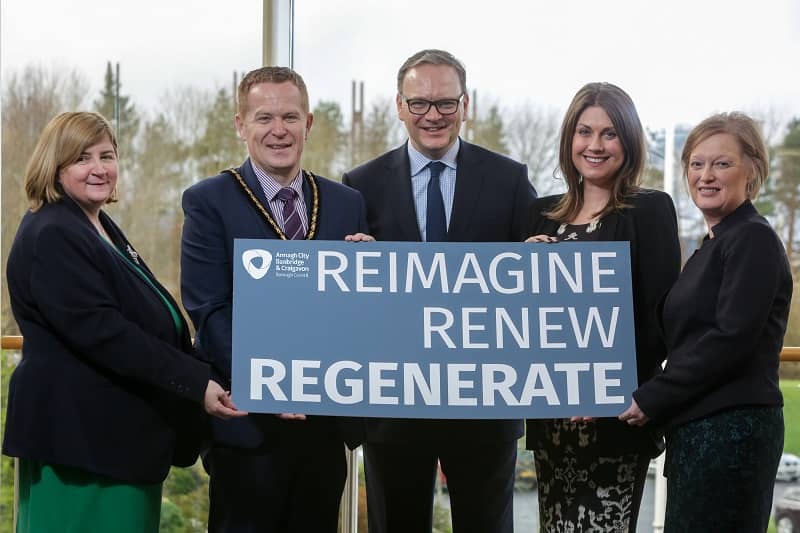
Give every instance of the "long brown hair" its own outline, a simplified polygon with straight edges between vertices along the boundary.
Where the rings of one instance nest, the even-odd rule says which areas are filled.
[[[582,177],[572,161],[572,146],[575,130],[580,116],[588,107],[599,106],[608,114],[622,146],[625,160],[616,175],[608,202],[598,215],[603,216],[613,211],[627,207],[626,200],[637,191],[644,170],[646,158],[646,145],[644,131],[636,109],[629,95],[620,88],[612,84],[603,82],[596,82],[585,85],[576,93],[565,115],[562,125],[559,152],[559,167],[567,185],[567,192],[551,210],[545,213],[547,217],[560,222],[568,222],[575,219],[583,206],[583,194]]]

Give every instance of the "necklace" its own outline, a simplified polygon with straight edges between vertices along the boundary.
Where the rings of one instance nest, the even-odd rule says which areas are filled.
[[[586,234],[594,232],[597,228],[601,226],[600,217],[596,217],[590,221],[587,226],[586,230]],[[557,235],[562,235],[566,230],[566,229],[570,224],[566,223],[562,223],[557,230]]]
[[[287,236],[280,227],[268,211],[264,207],[244,180],[240,173],[234,167],[223,171],[233,176],[256,207],[262,216],[281,240],[289,240]],[[307,171],[301,171],[308,181],[311,189],[312,203],[311,215],[309,222],[309,228],[304,240],[313,240],[316,235],[317,224],[319,211],[319,193],[316,179],[313,174]]]

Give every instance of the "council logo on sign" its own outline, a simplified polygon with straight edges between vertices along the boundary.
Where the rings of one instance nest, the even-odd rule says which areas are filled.
[[[267,273],[272,263],[272,255],[269,251],[261,249],[250,249],[244,251],[242,255],[242,261],[245,268],[249,275],[254,279],[258,280],[264,277]],[[260,258],[260,266],[255,265]]]

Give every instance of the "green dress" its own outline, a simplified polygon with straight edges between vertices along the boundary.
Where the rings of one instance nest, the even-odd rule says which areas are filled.
[[[106,533],[157,533],[159,529],[162,483],[144,485],[124,483],[76,468],[47,464],[34,460],[19,458],[19,482],[17,526],[16,533]]]

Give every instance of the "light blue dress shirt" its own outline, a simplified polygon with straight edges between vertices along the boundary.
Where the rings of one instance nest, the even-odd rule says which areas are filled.
[[[410,169],[413,193],[417,220],[422,240],[426,242],[427,204],[427,186],[430,179],[430,169],[426,166],[432,161],[412,146],[411,142],[407,142],[407,147],[410,163]],[[460,145],[460,138],[456,141],[439,161],[446,165],[440,176],[440,188],[443,198],[446,220],[449,229],[455,189],[457,165],[456,159]]]

